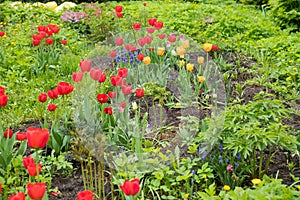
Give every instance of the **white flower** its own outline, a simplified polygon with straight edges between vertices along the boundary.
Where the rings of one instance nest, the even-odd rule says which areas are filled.
[[[132,102],[132,106],[133,110],[137,110],[138,108],[138,107],[136,102]]]

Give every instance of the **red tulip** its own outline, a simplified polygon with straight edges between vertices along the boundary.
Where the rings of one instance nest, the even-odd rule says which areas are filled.
[[[132,93],[132,86],[128,85],[124,85],[120,88],[122,89],[122,93],[125,95],[128,95]]]
[[[40,35],[42,39],[47,36],[47,33],[42,31],[43,32],[39,32],[39,36]]]
[[[30,176],[36,176],[41,173],[42,169],[42,164],[40,164],[30,163],[27,167],[27,171]]]
[[[48,90],[47,93],[50,99],[54,99],[58,98],[58,91],[57,87],[51,90]]]
[[[109,90],[108,95],[110,98],[114,98],[116,96],[116,92],[110,91]]]
[[[138,54],[137,59],[138,57],[138,60],[142,61],[144,59],[144,55],[142,54]]]
[[[114,56],[115,58],[117,54],[116,51],[110,51],[110,57],[114,58]]]
[[[58,94],[61,95],[66,95],[70,93],[74,90],[74,86],[67,82],[60,82],[60,84],[59,82],[57,86]]]
[[[98,94],[97,97],[98,102],[101,103],[106,103],[108,100],[108,95],[104,94]]]
[[[154,25],[155,28],[158,29],[162,29],[163,25],[163,22],[155,22]]]
[[[131,48],[131,44],[126,44],[124,45],[125,49],[129,51]]]
[[[49,24],[48,26],[50,30],[54,33],[58,33],[60,29],[59,28],[59,27],[55,25]]]
[[[116,41],[116,45],[121,46],[124,42],[123,38],[116,38],[115,41]]]
[[[90,77],[94,80],[99,80],[100,77],[102,73],[102,70],[99,68],[92,68],[90,71]]]
[[[26,140],[27,139],[27,135],[26,132],[20,132],[16,133],[16,139],[20,141]]]
[[[126,107],[126,102],[122,102],[120,103],[122,108],[125,109]]]
[[[2,192],[2,184],[0,182],[0,195]]]
[[[172,34],[168,37],[168,40],[173,43],[174,42],[176,41],[176,36]]]
[[[136,178],[132,180],[125,180],[125,181],[123,185],[120,185],[121,190],[123,191],[125,195],[129,196],[133,196],[137,194],[139,192],[140,188],[139,180],[140,179]]]
[[[103,109],[105,110],[103,112],[107,114],[112,115],[112,111],[113,112],[111,107],[107,107]]]
[[[86,191],[82,191],[77,194],[77,200],[93,200],[94,198],[94,197],[93,193],[89,190],[84,190]]]
[[[135,23],[132,25],[134,30],[139,30],[141,28],[141,24],[139,23]]]
[[[4,133],[3,134],[4,137],[7,138],[12,138],[13,134],[13,133],[12,129],[6,129]]]
[[[45,40],[46,44],[50,45],[53,44],[53,39],[52,38],[48,38]]]
[[[3,37],[5,34],[5,32],[0,32],[0,37]]]
[[[138,39],[138,43],[140,46],[144,46],[145,44],[144,38],[140,38]]]
[[[27,168],[30,164],[34,163],[34,159],[29,155],[29,156],[22,159],[23,165],[26,169],[27,169]]]
[[[99,79],[98,80],[99,83],[105,82],[106,78],[106,74],[102,72],[100,75]]]
[[[216,45],[212,45],[212,49],[213,51],[217,51],[218,50],[218,46]]]
[[[0,87],[0,95],[4,95],[5,91],[5,88],[1,86]]]
[[[45,147],[49,139],[50,135],[48,129],[43,129],[39,128],[29,127],[27,130],[27,138],[29,147],[34,148],[39,148],[41,149]]]
[[[83,77],[83,72],[73,72],[72,74],[72,78],[74,82],[81,82]]]
[[[44,102],[46,102],[47,98],[47,94],[42,93],[38,96],[38,100],[43,103]]]
[[[29,183],[27,184],[27,188],[28,196],[33,200],[42,200],[43,197],[46,191],[46,183]]]
[[[122,12],[116,12],[116,14],[118,18],[122,18],[123,17]]]
[[[126,68],[119,68],[118,71],[118,76],[122,77],[123,78],[127,77],[128,73],[128,69]]]
[[[150,36],[146,36],[145,35],[144,40],[146,44],[151,44],[152,40],[152,37]]]
[[[8,96],[6,95],[0,95],[0,107],[3,107],[7,105],[8,100]]]
[[[143,97],[144,95],[144,89],[136,89],[136,97],[139,98]]]
[[[158,36],[160,39],[164,39],[166,35],[167,34],[158,34]]]
[[[119,5],[115,6],[116,13],[117,12],[122,12],[123,6]]]
[[[61,44],[66,45],[67,44],[67,40],[61,40]]]
[[[32,43],[34,46],[38,46],[40,44],[40,40],[33,40]]]
[[[43,39],[43,35],[41,34],[36,34],[32,35],[32,38],[35,40],[42,40]]]
[[[89,60],[81,60],[80,63],[80,68],[82,72],[89,72],[92,66],[92,62]]]
[[[122,84],[122,78],[119,76],[112,76],[111,75],[110,80],[113,86],[121,86]]]
[[[9,196],[8,200],[25,200],[25,194],[23,192],[19,192],[15,194]]]
[[[49,104],[47,107],[48,110],[51,111],[55,111],[57,107],[57,105],[53,104]]]
[[[149,28],[147,27],[146,29],[148,33],[152,33],[156,30],[154,28],[150,27]]]
[[[40,32],[47,32],[48,31],[48,27],[46,26],[39,26],[37,28],[39,33]]]
[[[150,26],[154,26],[154,23],[157,22],[157,18],[150,18],[149,17],[148,22]]]
[[[143,4],[143,6],[146,6],[147,5],[145,1]]]

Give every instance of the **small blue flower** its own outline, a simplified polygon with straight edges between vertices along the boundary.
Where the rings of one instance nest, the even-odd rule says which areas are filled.
[[[226,158],[225,161],[227,164],[229,162],[228,158]]]
[[[241,160],[241,156],[240,153],[236,153],[238,154],[236,155],[238,160]]]
[[[196,172],[194,171],[196,170],[192,170],[191,173],[193,175],[195,175]]]
[[[237,163],[235,163],[235,167],[238,167],[239,164]]]

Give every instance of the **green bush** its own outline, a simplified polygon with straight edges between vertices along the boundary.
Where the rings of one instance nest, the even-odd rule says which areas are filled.
[[[291,31],[299,31],[300,27],[300,1],[298,0],[270,0],[270,2],[269,2],[272,15],[277,23],[283,28],[289,28],[293,30]]]
[[[268,0],[238,0],[238,2],[246,4],[255,5],[263,5],[268,3]]]

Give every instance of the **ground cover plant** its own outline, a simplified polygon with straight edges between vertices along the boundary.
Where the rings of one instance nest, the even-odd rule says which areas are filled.
[[[300,52],[297,22],[297,8],[292,2],[283,4],[279,1],[261,1],[260,6],[250,5],[251,1],[213,1],[148,1],[91,3],[51,2],[25,3],[4,1],[0,6],[0,199],[201,199],[299,199],[300,193],[299,172],[299,121],[300,115],[299,108]],[[281,12],[287,8],[294,14],[289,17]]]

